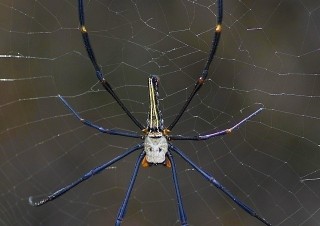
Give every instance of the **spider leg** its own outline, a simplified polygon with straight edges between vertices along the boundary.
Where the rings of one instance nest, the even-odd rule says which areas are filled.
[[[103,73],[101,69],[96,60],[93,49],[90,43],[89,36],[85,26],[85,16],[84,11],[83,0],[78,0],[79,19],[80,23],[80,29],[85,47],[88,55],[93,66],[96,72],[96,75],[102,85],[109,93],[119,105],[123,110],[138,127],[143,131],[144,127],[132,114],[125,106],[118,96],[116,94],[109,83],[106,80],[103,75]]]
[[[173,156],[172,155],[169,151],[167,154],[167,155],[171,163],[172,174],[175,188],[177,198],[177,202],[178,206],[179,214],[180,221],[182,226],[186,226],[188,225],[187,220],[186,214],[185,213],[181,196],[181,192],[180,191],[178,179],[176,169],[176,167]]]
[[[251,215],[252,216],[256,218],[266,225],[271,226],[271,224],[264,219],[264,218],[260,216],[252,209],[241,201],[229,191],[215,179],[215,178],[204,171],[198,166],[194,163],[180,150],[176,147],[171,144],[169,144],[169,149],[175,152],[176,153],[183,159],[188,163],[206,179],[217,188],[223,192],[226,195],[235,203],[245,211]]]
[[[206,140],[211,138],[214,137],[225,135],[230,133],[235,129],[242,125],[244,123],[249,120],[263,110],[263,108],[260,108],[245,118],[230,128],[226,129],[213,133],[203,135],[195,136],[191,136],[173,135],[169,135],[168,138],[170,140]]]
[[[212,41],[211,48],[210,52],[208,56],[207,61],[201,75],[197,80],[195,85],[193,89],[185,103],[171,124],[167,128],[167,130],[171,131],[173,127],[174,127],[181,117],[192,100],[193,98],[200,89],[204,83],[207,77],[209,69],[217,49],[219,42],[221,34],[223,13],[223,2],[222,0],[218,0],[218,4],[217,9],[218,13],[217,14],[217,24],[215,29],[215,33]]]
[[[109,129],[104,128],[100,126],[96,125],[91,122],[80,117],[80,116],[70,105],[62,96],[58,95],[58,96],[60,99],[69,109],[77,118],[79,120],[84,124],[95,129],[96,129],[102,133],[106,133],[106,134],[123,136],[128,137],[138,138],[142,138],[142,136],[136,133],[129,132],[125,131]]]
[[[111,160],[110,161],[90,170],[82,176],[82,177],[68,185],[60,189],[49,195],[45,198],[40,200],[41,201],[34,201],[32,196],[29,197],[29,204],[33,206],[40,206],[61,196],[84,181],[88,180],[90,178],[95,175],[99,173],[113,164],[130,154],[138,150],[143,148],[143,143],[141,143],[137,145],[127,150],[127,151]]]
[[[130,180],[130,181],[127,192],[126,193],[125,198],[122,204],[119,209],[115,226],[120,226],[125,215],[126,211],[126,210],[131,193],[137,176],[141,162],[145,155],[145,153],[146,152],[142,151],[137,160],[135,166],[134,171]]]

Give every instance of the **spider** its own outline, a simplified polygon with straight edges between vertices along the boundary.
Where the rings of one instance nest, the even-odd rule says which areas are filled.
[[[132,114],[122,102],[114,91],[112,87],[104,77],[101,69],[96,60],[93,49],[90,43],[89,36],[85,24],[85,17],[83,0],[78,0],[78,5],[80,28],[85,48],[95,70],[97,78],[105,89],[114,99],[133,122],[141,131],[141,134],[122,130],[108,129],[102,127],[82,118],[68,103],[62,96],[58,95],[59,98],[78,120],[84,124],[106,134],[141,139],[144,141],[130,148],[125,152],[105,163],[92,169],[77,180],[47,196],[47,197],[39,201],[34,201],[33,197],[29,197],[29,203],[33,206],[40,206],[61,196],[84,181],[85,181],[132,153],[142,149],[134,168],[124,200],[119,209],[115,224],[116,226],[121,224],[125,215],[128,203],[138,172],[140,166],[147,167],[154,165],[162,165],[171,169],[176,196],[177,201],[179,218],[181,225],[188,226],[186,214],[184,210],[176,169],[175,161],[172,154],[173,152],[179,156],[213,185],[220,190],[236,204],[246,212],[259,220],[266,225],[272,225],[229,191],[212,176],[203,170],[185,155],[180,149],[173,145],[170,141],[175,140],[189,140],[200,141],[228,134],[263,110],[263,108],[260,108],[230,128],[216,132],[197,136],[169,135],[189,105],[193,98],[203,85],[207,77],[209,68],[217,49],[221,34],[223,13],[223,0],[217,0],[217,23],[208,58],[201,75],[197,80],[193,89],[183,106],[169,126],[165,127],[161,113],[159,109],[158,92],[159,81],[158,77],[153,75],[149,77],[148,84],[150,107],[146,127],[141,124]]]

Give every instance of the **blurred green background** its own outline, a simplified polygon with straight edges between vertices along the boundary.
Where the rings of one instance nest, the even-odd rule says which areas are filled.
[[[274,225],[289,226],[297,225],[310,226],[320,225],[320,67],[319,61],[320,33],[320,3],[316,0],[255,0],[225,0],[224,6],[223,32],[218,50],[210,70],[208,79],[171,134],[196,135],[228,128],[260,107],[266,109],[229,136],[198,142],[179,141],[172,142],[183,151],[197,164],[210,173],[227,188]],[[138,154],[133,154],[53,202],[37,208],[28,205],[28,196],[42,197],[70,183],[89,170],[113,158],[141,140],[106,135],[82,125],[58,99],[56,95],[61,94],[83,117],[107,128],[115,128],[140,132],[110,96],[100,87],[83,45],[78,22],[77,1],[0,0],[0,215],[0,225],[113,225],[124,196]],[[87,27],[98,62],[111,85],[132,113],[144,124],[147,117],[148,107],[147,79],[152,73],[160,77],[160,105],[167,127],[187,98],[201,72],[207,57],[216,21],[216,1],[153,1],[93,1],[85,1]],[[177,156],[176,161],[183,200],[190,225],[258,226],[262,224],[247,214],[206,181]],[[139,172],[123,225],[180,225],[170,170],[163,167],[150,167]]]

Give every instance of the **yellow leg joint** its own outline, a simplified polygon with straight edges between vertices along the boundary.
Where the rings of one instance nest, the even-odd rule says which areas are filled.
[[[141,163],[142,167],[145,167],[143,168],[149,167],[149,164],[146,159],[146,156],[145,156],[142,161]]]
[[[166,128],[166,129],[163,130],[163,135],[168,136],[166,135],[170,135],[169,134],[171,131],[170,130]]]
[[[87,33],[87,31],[85,27],[86,26],[81,26],[80,29],[81,33]]]
[[[221,32],[222,28],[221,24],[218,24],[215,29],[215,32]]]
[[[167,158],[166,157],[165,164],[164,164],[167,168],[171,168],[171,163],[169,159]]]

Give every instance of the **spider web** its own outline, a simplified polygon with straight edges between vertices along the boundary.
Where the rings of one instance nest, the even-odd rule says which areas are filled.
[[[264,107],[262,112],[230,135],[204,141],[173,141],[197,164],[211,174],[230,191],[274,225],[320,225],[320,68],[319,63],[320,33],[320,3],[316,0],[271,0],[267,1],[225,0],[223,30],[218,50],[209,73],[209,77],[171,134],[197,135],[228,128],[259,108]],[[38,208],[28,205],[28,196],[42,197],[72,182],[89,170],[113,158],[141,140],[102,134],[81,124],[57,98],[60,93],[85,118],[105,127],[139,131],[121,109],[98,83],[84,48],[78,26],[77,1],[1,0],[0,5],[0,68],[0,182],[0,225],[113,225],[131,176],[137,154],[131,155],[56,200]],[[87,26],[98,62],[108,80],[121,99],[138,120],[145,124],[148,109],[147,77],[154,74],[160,77],[160,103],[165,125],[169,125],[187,98],[201,72],[208,54],[216,20],[216,1],[153,1],[102,1],[92,0],[85,2]],[[177,164],[180,187],[189,225],[261,225],[205,180],[178,156],[174,156]],[[164,167],[140,169],[123,225],[180,225],[172,180],[171,171]]]

